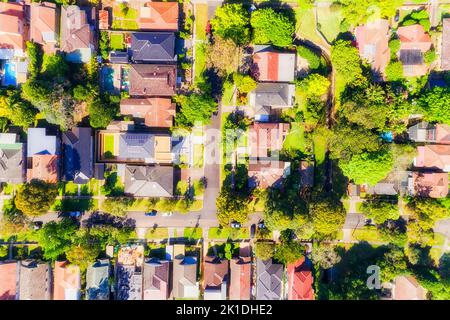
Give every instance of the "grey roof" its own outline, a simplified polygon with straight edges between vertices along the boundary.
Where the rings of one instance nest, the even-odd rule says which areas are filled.
[[[154,148],[154,135],[147,133],[133,133],[128,132],[120,134],[119,142],[119,157],[129,159],[153,159],[155,151]]]
[[[129,60],[128,53],[126,52],[115,51],[111,51],[110,54],[109,59],[112,64],[128,64]]]
[[[86,279],[86,298],[89,300],[109,300],[109,260],[105,259],[104,260],[100,260],[91,265],[87,268]]]
[[[161,260],[154,258],[147,260],[144,264],[143,281],[143,285],[144,299],[146,298],[145,291],[147,290],[160,292],[161,294],[165,294],[165,298],[167,299],[168,292],[169,288],[169,269],[170,265],[169,261],[165,260]]]
[[[74,181],[75,183],[84,184],[88,182],[93,176],[93,144],[92,129],[90,128],[75,127],[64,133],[62,138],[64,149],[64,177],[66,181]]]
[[[49,263],[39,263],[34,260],[25,260],[20,262],[19,296],[19,300],[50,300],[51,296],[51,279],[50,275],[51,269]]]
[[[257,110],[261,106],[284,107],[288,107],[293,106],[293,100],[295,93],[295,85],[291,84],[277,83],[259,83],[256,89],[251,93],[250,100],[250,104],[254,106]]]
[[[382,182],[378,183],[374,186],[368,186],[367,189],[367,194],[380,195],[397,195],[398,193],[398,189],[395,183],[385,182]]]
[[[132,33],[131,38],[131,52],[132,60],[146,62],[176,61],[175,48],[175,37],[174,33],[168,32],[138,32],[136,33]]]
[[[23,162],[24,155],[23,144],[15,141],[17,141],[17,135],[10,133],[2,133],[0,136],[0,182],[13,183],[20,183],[24,182],[24,160]]]
[[[27,147],[27,158],[37,154],[42,155],[53,155],[57,154],[57,136],[52,136],[46,135],[46,128],[28,128]]]
[[[256,300],[280,300],[282,295],[282,285],[283,265],[279,264],[273,264],[271,259],[264,261],[260,259],[257,259],[257,289]]]
[[[174,298],[191,298],[185,293],[199,290],[198,289],[198,285],[196,280],[197,266],[197,257],[184,257],[175,257],[173,264],[173,294]]]
[[[173,167],[169,166],[126,166],[125,173],[125,193],[138,197],[171,197],[173,194]]]
[[[421,50],[419,49],[406,49],[408,50],[402,49],[404,50],[400,50],[400,58],[399,58],[403,65],[421,65],[423,62],[423,54]]]

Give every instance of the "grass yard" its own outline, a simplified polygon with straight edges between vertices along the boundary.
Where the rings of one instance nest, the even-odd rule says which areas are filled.
[[[234,88],[234,84],[230,81],[226,80],[228,81],[225,81],[223,86],[222,101],[222,105],[226,106],[233,105]]]
[[[321,37],[317,34],[316,27],[316,20],[313,8],[308,8],[306,9],[297,7],[299,8],[294,8],[297,23],[296,28],[296,33],[298,37],[315,42],[313,43],[323,44],[324,42]]]
[[[300,150],[298,151],[304,152],[306,146],[304,136],[304,129],[302,125],[300,123],[292,122],[291,124],[291,128],[283,144],[283,149]]]
[[[328,7],[318,7],[317,10],[318,22],[317,24],[318,28],[322,33],[329,43],[333,42],[336,38],[340,31],[340,25],[343,20],[343,16],[341,10],[333,10]]]
[[[202,144],[194,144],[193,151],[194,155],[193,156],[193,162],[194,168],[202,168],[204,163],[204,156],[203,158],[204,152],[204,145]]]
[[[112,29],[125,30],[135,30],[139,29],[138,25],[136,21],[138,17],[138,10],[129,7],[125,15],[118,5],[113,8],[113,14]]]
[[[245,239],[249,238],[249,232],[248,228],[241,228],[237,229],[233,228],[221,228],[215,227],[209,229],[208,236],[211,239],[220,239],[225,240],[230,239],[234,240],[241,239]]]
[[[317,165],[322,164],[325,160],[327,143],[326,138],[322,135],[321,135],[316,132],[313,135],[314,152],[315,158]]]
[[[166,239],[169,237],[168,232],[168,228],[165,228],[159,227],[157,228],[153,228],[148,230],[145,237],[149,240],[158,239]]]
[[[202,238],[202,229],[200,228],[184,228],[184,233],[183,235],[184,237],[189,239],[190,240],[197,240]]]
[[[125,47],[124,41],[124,37],[122,33],[111,33],[110,36],[110,46],[112,50],[123,50]]]
[[[352,240],[358,241],[377,242],[382,242],[379,233],[375,227],[369,226],[371,227],[365,227],[362,229],[356,229],[352,234]]]
[[[78,193],[78,185],[70,181],[65,183],[64,194],[67,195],[77,195]]]
[[[195,46],[195,60],[194,58],[195,67],[194,82],[202,81],[200,80],[203,79],[203,72],[205,71],[206,65],[206,59],[205,44],[201,43],[196,43]]]
[[[104,157],[107,158],[111,158],[115,156],[115,135],[113,134],[103,134],[103,149]]]
[[[190,207],[189,206],[189,211],[192,212],[198,211],[202,210],[203,206],[203,201],[201,200],[194,200]]]
[[[196,4],[195,11],[195,18],[196,40],[206,40],[206,29],[208,18],[208,5],[206,4]]]

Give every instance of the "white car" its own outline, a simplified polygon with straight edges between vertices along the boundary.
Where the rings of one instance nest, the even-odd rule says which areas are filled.
[[[173,214],[173,212],[171,211],[167,212],[164,212],[160,214],[163,216],[172,216]]]

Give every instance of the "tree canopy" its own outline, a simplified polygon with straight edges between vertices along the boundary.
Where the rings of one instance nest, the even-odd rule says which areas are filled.
[[[47,213],[51,205],[55,200],[58,193],[56,185],[37,180],[34,180],[29,183],[22,185],[19,189],[15,198],[15,204],[17,208],[25,214],[29,216],[38,216]]]
[[[450,88],[435,87],[431,90],[427,91],[420,97],[419,101],[419,105],[424,115],[424,120],[431,122],[435,122],[450,125]]]
[[[213,69],[217,71],[219,75],[224,76],[231,74],[237,71],[241,61],[243,53],[241,48],[236,45],[231,39],[226,39],[219,36],[216,36],[213,43],[207,46],[206,47],[206,66]]]
[[[293,41],[293,37],[295,29],[295,21],[289,16],[281,12],[277,12],[271,8],[263,8],[254,11],[251,16],[250,22],[253,29],[253,42],[256,44],[272,44],[278,47],[287,47],[291,45]]]
[[[260,259],[265,261],[270,259],[274,256],[275,250],[275,244],[270,242],[257,242],[255,248],[255,255]]]
[[[383,224],[387,220],[395,220],[399,219],[400,215],[397,204],[390,201],[384,201],[380,199],[374,199],[372,200],[366,201],[362,204],[361,209],[362,213],[368,217],[372,219],[378,224]]]
[[[331,47],[331,59],[333,66],[345,82],[346,84],[350,83],[362,75],[362,71],[361,62],[358,50],[356,47],[354,47],[350,41],[339,40]]]
[[[346,212],[341,202],[333,196],[329,195],[328,197],[323,196],[311,202],[310,207],[310,214],[314,229],[317,235],[327,237],[332,235],[342,228],[345,221]]]
[[[214,34],[226,39],[231,39],[235,44],[240,45],[247,44],[250,40],[250,19],[249,14],[242,4],[224,4],[224,5],[216,9],[214,18],[210,21]]]
[[[195,125],[197,121],[204,125],[209,123],[212,115],[217,109],[217,102],[210,96],[206,94],[193,93],[189,95],[179,95],[175,97],[175,100],[180,107],[180,112],[177,112],[176,116],[175,121],[178,126],[183,127],[189,128]]]
[[[66,253],[70,247],[73,238],[78,227],[72,220],[68,219],[64,219],[59,222],[52,221],[44,225],[37,233],[37,239],[44,253],[44,257],[47,259],[50,259],[54,261],[59,257]]]
[[[277,245],[275,251],[274,258],[278,261],[286,265],[290,263],[293,263],[300,259],[305,253],[305,249],[303,245],[298,242],[294,241],[289,241],[287,242],[283,242]]]

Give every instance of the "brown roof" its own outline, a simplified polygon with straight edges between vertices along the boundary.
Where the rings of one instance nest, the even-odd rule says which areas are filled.
[[[25,260],[20,262],[20,270],[19,293],[19,300],[50,300],[51,294],[51,290],[50,285],[51,281],[50,276],[50,265],[47,263],[39,263],[33,260]]]
[[[12,261],[10,262],[0,262],[0,300],[15,300],[16,296],[16,292],[17,274],[17,261]]]
[[[132,64],[130,70],[129,76],[130,82],[130,95],[135,96],[171,96],[175,94],[176,82],[176,65],[165,65],[143,64]]]
[[[23,4],[19,3],[5,2],[0,2],[0,21],[3,23],[0,23],[0,49],[25,49],[25,38],[26,38],[24,25],[25,21],[24,14],[24,8]]]
[[[75,5],[61,8],[61,18],[62,16],[61,25],[61,50],[69,53],[79,49],[92,48],[94,41],[94,35],[88,23],[86,12]]]
[[[33,2],[31,5],[30,37],[30,39],[34,41],[43,45],[43,48],[46,53],[51,54],[55,52],[55,46],[57,42],[58,38],[57,37],[56,4],[47,2],[37,3]]]
[[[444,70],[450,70],[450,18],[446,18],[444,19],[443,20],[443,29],[442,42],[441,63],[441,69]]]
[[[80,267],[73,265],[69,265],[67,261],[56,261],[54,269],[54,285],[53,300],[78,300],[80,295],[81,285]]]
[[[213,289],[219,289],[222,284],[223,283],[228,281],[228,260],[215,257],[211,256],[206,256],[204,262],[204,289],[210,288]]]
[[[395,285],[393,297],[394,300],[425,300],[426,294],[425,289],[421,287],[415,278],[411,276],[400,276],[395,279]]]
[[[250,163],[248,170],[248,175],[251,180],[255,180],[256,185],[263,189],[273,186],[277,182],[278,182],[282,179],[284,172],[286,162],[280,161],[273,161],[263,162],[259,161],[256,163]]]
[[[284,141],[288,133],[290,126],[288,123],[269,123],[255,122],[250,128],[249,134],[250,136],[250,157],[268,157],[268,151],[277,151],[281,150]]]
[[[140,7],[140,16],[138,22],[139,29],[160,30],[178,30],[178,19],[179,13],[178,2],[147,2],[144,6]]]
[[[145,119],[145,125],[151,127],[171,127],[173,123],[173,119],[176,112],[175,104],[172,103],[170,98],[160,98],[154,97],[152,98],[133,98],[121,100],[120,109],[122,115],[131,115],[136,118],[140,118]]]
[[[415,194],[420,196],[436,198],[442,198],[447,196],[449,187],[448,173],[442,173],[434,172],[430,173],[422,172],[413,172],[413,176],[414,190]]]
[[[56,183],[58,180],[58,155],[33,155],[31,159],[32,163],[31,168],[27,169],[27,180],[29,181],[33,179],[37,179],[45,181],[51,183]]]
[[[397,29],[397,34],[400,40],[401,45],[400,50],[420,49],[423,53],[429,50],[432,44],[430,35],[424,31],[424,27],[418,24],[413,25],[400,27]]]
[[[169,261],[160,261],[156,259],[150,259],[144,263],[143,282],[143,300],[167,300],[169,291],[169,267],[170,269]]]
[[[251,286],[251,257],[240,257],[238,258],[233,258],[230,262],[230,283],[229,300],[250,300]]]

